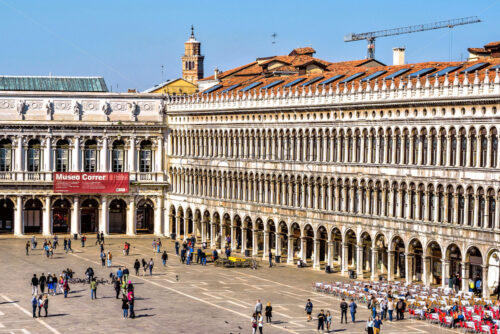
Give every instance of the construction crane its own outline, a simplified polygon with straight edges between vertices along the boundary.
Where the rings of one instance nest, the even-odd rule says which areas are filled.
[[[367,40],[368,44],[367,51],[367,58],[372,60],[375,56],[375,38],[384,37],[418,32],[446,28],[452,28],[456,26],[482,22],[477,16],[471,16],[457,19],[442,21],[426,24],[417,25],[371,32],[357,34],[353,33],[344,36],[344,42],[349,42],[363,40]]]

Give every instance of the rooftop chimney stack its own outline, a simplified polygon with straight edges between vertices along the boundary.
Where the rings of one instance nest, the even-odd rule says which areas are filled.
[[[214,69],[214,80],[218,80],[219,70],[217,67]]]
[[[404,65],[405,63],[405,47],[395,47],[397,48],[393,48],[393,65]]]

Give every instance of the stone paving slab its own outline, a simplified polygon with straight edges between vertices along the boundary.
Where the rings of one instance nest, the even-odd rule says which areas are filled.
[[[98,248],[90,237],[86,247],[82,248],[79,241],[73,243],[74,253],[65,254],[61,248],[57,249],[53,258],[47,259],[39,248],[26,257],[24,249],[25,239],[0,239],[0,262],[3,266],[0,278],[0,333],[78,333],[82,332],[103,333],[122,333],[125,329],[130,333],[251,333],[250,317],[257,299],[261,299],[264,305],[269,300],[273,306],[273,324],[265,324],[264,333],[306,333],[315,332],[317,321],[307,322],[303,307],[308,297],[314,302],[314,314],[319,313],[320,307],[333,313],[333,332],[364,333],[364,325],[369,313],[364,304],[358,307],[358,323],[339,324],[339,299],[312,291],[312,282],[319,281],[347,280],[339,275],[330,275],[309,269],[300,269],[282,264],[272,268],[263,266],[256,270],[216,268],[212,265],[181,265],[179,259],[174,255],[172,242],[164,240],[169,256],[167,267],[162,267],[160,255],[152,252],[151,243],[153,236],[137,238],[106,238],[105,250],[113,253],[113,268],[101,267]],[[87,267],[92,266],[98,277],[108,278],[110,271],[116,272],[118,265],[127,265],[132,273],[135,258],[153,258],[155,265],[152,276],[131,276],[136,292],[136,319],[122,319],[121,302],[115,299],[113,286],[100,285],[97,292],[98,300],[91,301],[88,285],[78,284],[71,285],[72,290],[67,300],[61,295],[49,298],[49,317],[36,320],[31,318],[31,294],[30,281],[33,273],[58,273],[68,267],[75,271],[77,277],[83,277]],[[436,333],[457,332],[414,320],[407,320],[400,322],[384,323],[382,333]],[[130,256],[123,256],[121,250],[125,239],[132,244]],[[39,244],[43,243],[43,239],[39,237]]]

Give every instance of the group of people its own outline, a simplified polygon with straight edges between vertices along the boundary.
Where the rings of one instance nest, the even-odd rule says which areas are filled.
[[[120,299],[120,292],[121,294],[121,300],[122,306],[121,306],[123,313],[123,318],[135,318],[134,306],[135,304],[134,286],[129,278],[129,271],[126,267],[122,270],[121,266],[117,271],[114,281],[114,287],[116,294],[116,299]]]
[[[46,276],[43,272],[38,278],[34,273],[30,283],[32,290],[32,297],[31,302],[33,310],[33,318],[37,317],[37,311],[40,318],[42,309],[45,311],[45,318],[48,314],[48,303],[49,305],[48,296],[50,295],[55,296],[58,294],[64,294],[65,299],[70,291],[69,280],[72,276],[72,270],[66,268],[59,277],[55,274],[48,273]]]
[[[386,318],[387,311],[385,313],[383,307],[380,312],[377,312],[377,306],[375,297],[368,302],[368,308],[371,312],[371,313],[366,323],[365,330],[370,334],[376,334],[380,333],[381,326]],[[339,305],[341,314],[340,321],[341,324],[348,324],[347,313],[349,310],[351,317],[352,324],[356,322],[357,305],[352,298],[349,303],[343,297]],[[325,331],[325,326],[328,333],[332,330],[332,324],[333,318],[331,313],[328,309],[325,313],[325,310],[321,309],[317,316],[318,323],[317,328],[318,331]],[[308,299],[305,306],[305,310],[307,317],[307,321],[309,322],[313,320],[312,313],[313,315],[313,304],[310,299]],[[392,310],[391,308],[390,317],[392,322]],[[388,303],[392,303],[391,299]]]
[[[48,239],[44,239],[43,245],[42,247],[43,251],[47,258],[52,258],[56,249],[58,245],[59,240],[57,235],[54,235],[53,240]],[[33,250],[37,249],[38,241],[36,237],[32,235],[32,238],[26,242],[25,247],[26,255],[29,255],[30,249]],[[65,252],[68,253],[69,251],[73,252],[73,249],[71,247],[71,239],[65,237],[63,243]],[[83,247],[83,242],[82,245]]]
[[[154,266],[154,262],[152,258],[151,257],[149,261],[147,261],[143,258],[140,263],[138,259],[136,259],[134,263],[135,275],[138,276],[139,276],[139,271],[142,264],[143,272],[143,276],[146,276],[146,273],[149,269],[150,276],[152,276],[152,274]],[[166,258],[165,260],[165,265],[166,263]]]
[[[180,260],[182,264],[190,265],[193,261],[194,256],[196,253],[196,264],[206,265],[207,261],[207,256],[204,250],[206,246],[198,247],[195,254],[195,250],[194,252],[196,242],[196,238],[194,236],[187,239],[181,245],[178,240],[175,243],[176,256],[180,256]],[[218,260],[218,255],[217,250],[214,250],[212,256],[213,261]]]
[[[266,318],[266,323],[272,323],[272,307],[270,302],[267,303],[265,309],[263,309],[263,306],[260,299],[258,299],[254,309],[254,312],[251,319],[251,323],[253,332],[253,334],[256,334],[258,329],[260,334],[262,334],[264,325],[263,310]]]

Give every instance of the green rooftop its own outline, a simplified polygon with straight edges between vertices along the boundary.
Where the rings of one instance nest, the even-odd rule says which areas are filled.
[[[109,92],[103,77],[64,77],[42,76],[0,76],[0,91],[42,91],[65,92]]]

